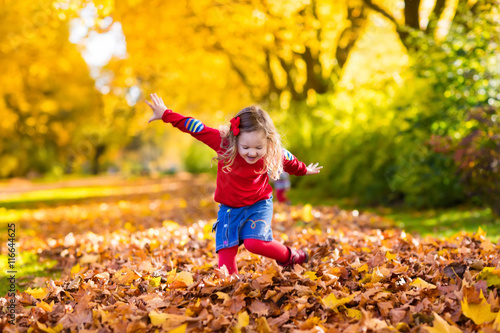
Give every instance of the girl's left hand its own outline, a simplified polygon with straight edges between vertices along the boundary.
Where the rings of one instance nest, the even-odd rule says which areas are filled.
[[[315,163],[315,164],[312,163],[307,166],[307,170],[306,175],[311,175],[320,173],[320,169],[324,168],[322,167],[324,166],[319,166],[318,168],[319,163]]]
[[[158,97],[156,93],[154,93],[150,95],[150,96],[153,102],[153,104],[146,100],[145,103],[151,108],[153,112],[153,116],[149,119],[148,123],[152,122],[153,121],[162,119],[163,114],[167,108],[164,103],[162,98]]]

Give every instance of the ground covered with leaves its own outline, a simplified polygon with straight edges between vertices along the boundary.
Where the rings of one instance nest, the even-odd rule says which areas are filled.
[[[55,259],[62,272],[61,279],[37,278],[30,282],[25,290],[16,294],[16,326],[8,324],[6,315],[10,298],[0,298],[1,315],[0,328],[3,332],[163,332],[201,332],[222,331],[245,332],[500,332],[500,243],[492,244],[481,230],[473,234],[461,233],[447,239],[421,238],[392,227],[389,222],[378,216],[331,207],[291,206],[276,206],[273,224],[274,236],[289,246],[309,249],[311,261],[285,270],[271,260],[251,254],[241,247],[238,256],[239,275],[228,276],[225,270],[218,270],[214,239],[211,229],[218,208],[212,201],[213,181],[185,176],[160,180],[153,184],[137,184],[137,192],[39,207],[28,212],[17,223],[18,230],[32,230],[18,239],[19,251],[36,252],[42,260]],[[155,190],[141,191],[146,185]]]

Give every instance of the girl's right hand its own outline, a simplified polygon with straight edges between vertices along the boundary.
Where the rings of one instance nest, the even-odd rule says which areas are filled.
[[[312,175],[320,173],[320,169],[324,168],[322,167],[324,166],[319,166],[318,167],[319,163],[311,163],[307,166],[307,170],[306,175]]]
[[[162,98],[157,96],[156,93],[151,93],[150,96],[153,102],[154,103],[151,103],[147,100],[145,101],[148,106],[153,110],[153,116],[149,119],[148,123],[152,122],[153,121],[162,119],[163,114],[167,108],[164,103],[162,99]]]

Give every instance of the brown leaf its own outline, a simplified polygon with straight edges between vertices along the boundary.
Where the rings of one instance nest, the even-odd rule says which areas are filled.
[[[256,315],[259,317],[263,316],[267,316],[269,312],[270,308],[267,304],[258,300],[254,300],[249,307],[249,309],[251,313]]]
[[[392,308],[394,307],[392,302],[378,302],[376,303],[382,317],[388,317],[390,310],[394,309]]]
[[[276,327],[278,328],[285,324],[290,319],[290,315],[289,312],[284,312],[283,314],[278,317],[270,319],[268,322],[271,327]]]
[[[446,266],[443,270],[444,274],[449,277],[452,278],[456,279],[458,277],[462,279],[467,267],[466,265],[454,262]]]
[[[231,323],[229,319],[222,315],[217,318],[210,321],[210,328],[214,331],[219,331],[224,327],[228,326]]]
[[[406,310],[402,309],[393,309],[389,311],[389,316],[391,320],[392,323],[395,324],[403,321],[403,320],[406,316]]]
[[[245,307],[246,307],[246,303],[244,299],[246,297],[243,295],[239,295],[235,297],[234,297],[229,300],[225,304],[230,312],[234,314],[238,313],[239,312]]]

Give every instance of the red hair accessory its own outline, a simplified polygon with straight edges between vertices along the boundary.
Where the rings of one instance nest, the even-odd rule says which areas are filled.
[[[231,126],[230,128],[233,133],[234,136],[237,136],[240,132],[240,127],[239,129],[240,121],[241,121],[240,117],[236,117],[230,120]]]

